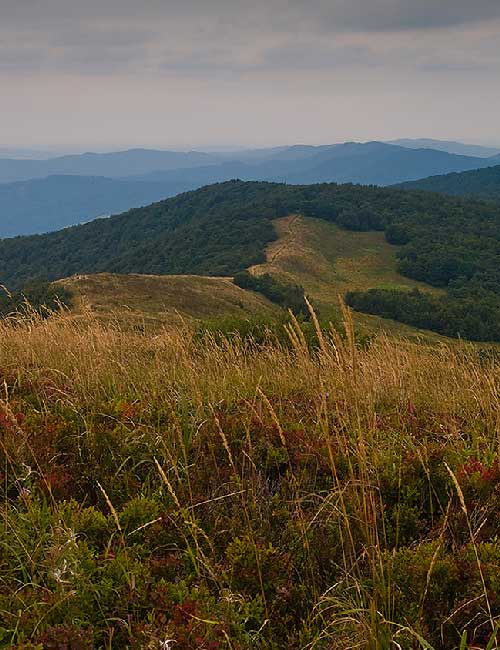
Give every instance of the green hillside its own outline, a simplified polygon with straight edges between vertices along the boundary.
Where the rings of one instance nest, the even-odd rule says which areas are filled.
[[[266,247],[278,238],[273,220],[292,214],[299,214],[335,224],[341,229],[353,232],[376,232],[395,248],[398,274],[445,290],[445,294],[434,298],[429,307],[427,295],[417,292],[415,299],[432,318],[417,320],[407,309],[407,292],[389,281],[389,288],[379,288],[378,303],[365,304],[358,296],[350,302],[356,308],[450,335],[458,335],[475,340],[500,340],[500,205],[395,189],[328,184],[308,186],[233,181],[212,186],[118,216],[45,235],[0,241],[0,282],[15,288],[36,275],[52,280],[76,274],[111,273],[230,275],[266,261]],[[394,296],[405,307],[401,310],[394,309]],[[348,281],[343,290],[359,289]],[[392,312],[380,302],[390,301]]]
[[[420,180],[407,182],[398,186],[405,189],[418,189],[458,196],[475,197],[492,200],[500,200],[500,165],[475,170],[428,177]]]
[[[279,238],[269,245],[266,252],[266,262],[250,268],[250,272],[256,275],[270,274],[288,285],[298,285],[302,287],[324,320],[337,322],[341,316],[338,298],[350,291],[363,291],[376,288],[381,289],[411,290],[416,288],[437,295],[443,295],[445,291],[401,275],[398,270],[397,248],[387,242],[383,232],[376,231],[362,232],[351,231],[320,219],[293,215],[278,219],[274,223]],[[356,329],[361,335],[370,335],[380,331],[408,339],[436,340],[437,336],[397,322],[358,312],[353,315]]]
[[[77,275],[54,283],[53,287],[58,291],[62,288],[71,295],[72,312],[77,316],[89,313],[106,322],[115,321],[121,325],[144,326],[170,326],[193,320],[232,316],[238,318],[246,318],[257,312],[263,316],[273,316],[279,309],[263,297],[253,292],[248,292],[236,286],[229,278],[194,276],[119,275],[103,273],[92,275]]]

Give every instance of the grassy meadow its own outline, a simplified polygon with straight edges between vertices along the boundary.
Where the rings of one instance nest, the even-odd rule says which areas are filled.
[[[0,540],[0,647],[21,650],[157,649],[162,650],[344,650],[496,649],[500,606],[500,362],[497,353],[462,343],[426,345],[380,335],[358,341],[349,312],[344,309],[341,331],[318,328],[314,337],[292,318],[279,337],[271,331],[262,339],[200,332],[186,323],[151,334],[85,315],[61,313],[43,321],[34,315],[0,322],[0,473],[2,494]]]
[[[374,231],[362,232],[349,231],[329,222],[299,215],[291,215],[273,221],[278,238],[266,247],[266,262],[252,267],[251,272],[257,275],[269,273],[285,282],[296,283],[303,287],[323,320],[339,322],[342,317],[338,298],[348,291],[363,291],[371,288],[406,290],[416,289],[439,295],[443,292],[432,286],[401,275],[397,269],[397,261],[395,247],[388,244],[383,233]],[[364,335],[370,335],[374,332],[386,332],[393,335],[432,342],[444,340],[436,333],[411,327],[397,321],[362,313],[354,312],[353,317],[357,332]]]
[[[152,328],[170,327],[174,323],[180,325],[183,321],[202,320],[231,317],[237,319],[249,318],[256,313],[261,314],[264,318],[274,316],[280,309],[257,293],[244,291],[235,285],[230,277],[211,277],[187,275],[181,276],[157,276],[153,275],[100,273],[91,275],[79,275],[70,277],[52,284],[56,289],[62,287],[70,292],[73,313],[83,315],[91,313],[100,320],[106,322],[119,322],[122,326]]]

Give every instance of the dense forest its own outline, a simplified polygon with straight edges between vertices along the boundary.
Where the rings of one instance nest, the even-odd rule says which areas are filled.
[[[500,341],[500,302],[493,293],[479,290],[477,294],[466,290],[452,290],[442,298],[415,289],[411,291],[402,291],[382,289],[372,289],[364,292],[351,292],[346,295],[346,303],[355,310],[393,319],[416,327],[429,329],[452,338],[459,336],[470,340],[483,341],[493,340]]]
[[[272,220],[293,212],[334,222],[345,228],[357,231],[377,230],[385,231],[387,240],[398,247],[399,269],[403,275],[446,289],[446,332],[463,335],[462,310],[466,303],[468,315],[484,325],[480,336],[472,332],[469,338],[485,338],[498,341],[498,309],[500,305],[500,206],[490,203],[395,189],[329,184],[306,186],[252,182],[232,181],[205,188],[117,216],[50,234],[0,241],[0,281],[16,289],[32,277],[43,276],[51,280],[77,273],[113,272],[124,273],[234,275],[265,259],[265,247],[277,237]],[[421,322],[422,327],[437,329],[434,322]],[[408,297],[401,293],[401,301]]]
[[[457,196],[467,196],[495,200],[500,199],[500,165],[459,173],[452,173],[444,175],[434,176],[415,181],[409,181],[399,186],[406,189],[420,189],[428,191],[444,193]]]

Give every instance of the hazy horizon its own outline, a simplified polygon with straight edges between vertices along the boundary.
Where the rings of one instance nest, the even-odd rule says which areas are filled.
[[[75,146],[30,148],[25,146],[4,146],[0,142],[0,158],[25,159],[41,160],[70,155],[79,155],[89,153],[95,153],[100,154],[122,152],[137,149],[186,152],[224,153],[229,154],[256,149],[268,149],[291,146],[310,146],[333,145],[351,142],[363,143],[376,141],[394,144],[393,142],[372,138],[367,140],[360,141],[355,139],[336,142],[298,142],[278,143],[272,142],[267,145],[257,146],[237,144],[231,145],[178,146],[143,146],[139,144],[130,145],[126,143],[118,143],[114,145],[90,147],[84,144],[76,144]],[[455,139],[446,141],[437,138],[435,142],[454,142],[468,146],[475,146],[500,149],[500,143],[495,143],[495,141],[473,142]],[[428,139],[415,137],[411,140]]]

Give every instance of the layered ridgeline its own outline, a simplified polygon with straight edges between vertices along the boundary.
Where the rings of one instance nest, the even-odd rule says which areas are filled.
[[[299,145],[269,149],[236,151],[223,154],[146,150],[134,150],[101,154],[94,153],[66,156],[44,160],[0,159],[0,183],[4,183],[58,175],[102,176],[110,178],[142,178],[151,174],[157,179],[160,171],[165,177],[161,179],[177,180],[181,169],[183,182],[197,182],[201,176],[207,176],[209,167],[213,182],[234,178],[234,170],[238,170],[246,180],[285,180],[293,182],[347,181],[380,184],[389,184],[436,174],[478,168],[491,164],[488,158],[476,155],[460,155],[430,148],[411,149],[381,142],[349,143],[315,146]]]
[[[329,184],[304,186],[233,181],[208,187],[117,216],[50,234],[0,241],[0,282],[15,289],[35,276],[54,280],[72,275],[104,272],[153,274],[188,274],[232,276],[266,259],[266,248],[276,237],[274,219],[293,213],[328,221],[351,231],[384,231],[387,241],[396,246],[400,274],[445,290],[440,295],[380,288],[373,292],[348,293],[348,300],[354,308],[446,334],[478,340],[500,340],[500,205],[402,190]]]
[[[294,183],[350,182],[383,186],[445,173],[481,168],[496,163],[493,159],[482,156],[458,155],[426,148],[411,149],[379,142],[314,146],[301,145],[271,149],[215,154],[136,150],[105,154],[86,154],[43,160],[0,160],[0,237],[48,232],[107,214],[119,212],[206,185],[233,179]]]
[[[467,144],[462,142],[438,140],[429,138],[424,138],[410,139],[405,138],[391,141],[388,143],[412,149],[418,149],[425,148],[443,151],[460,155],[473,156],[488,158],[495,156],[500,156],[500,147],[491,147],[473,144]]]
[[[491,200],[500,200],[500,164],[495,166],[459,173],[453,173],[428,177],[420,180],[407,182],[399,186],[405,189],[420,189],[428,191],[444,193],[457,196],[465,196],[478,197]],[[500,157],[497,161],[500,163]]]
[[[185,152],[139,149],[125,151],[104,153],[92,153],[76,154],[43,159],[0,158],[0,183],[5,183],[38,178],[43,178],[53,175],[71,175],[94,176],[117,178],[146,173],[158,170],[183,169],[220,162],[215,156],[201,152]]]
[[[480,168],[495,164],[490,158],[460,155],[429,149],[411,149],[379,142],[358,143],[350,142],[342,144],[318,146],[294,146],[283,149],[253,152],[232,153],[227,161],[217,165],[209,164],[184,170],[166,170],[135,176],[137,180],[161,181],[172,183],[182,180],[191,182],[196,186],[238,178],[244,180],[260,180],[301,184],[330,182],[387,185],[437,174]]]

